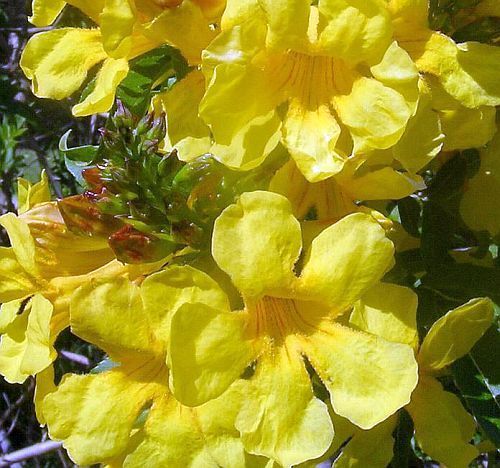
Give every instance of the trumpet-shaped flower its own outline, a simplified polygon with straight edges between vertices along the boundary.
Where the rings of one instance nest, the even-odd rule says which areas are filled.
[[[304,358],[310,363],[327,387],[334,409],[361,427],[368,428],[383,420],[407,403],[416,384],[417,370],[411,347],[394,343],[341,325],[338,320],[366,290],[376,283],[392,264],[393,246],[377,222],[365,213],[350,215],[324,230],[312,241],[310,249],[301,256],[302,236],[299,222],[293,217],[288,199],[268,191],[242,194],[237,204],[229,206],[215,222],[212,253],[220,268],[226,272],[243,297],[244,310],[233,312],[226,303],[215,307],[205,301],[185,301],[172,316],[168,358],[171,370],[171,387],[178,400],[190,406],[199,405],[222,394],[251,365],[250,377],[244,381],[243,403],[235,423],[248,452],[266,456],[288,466],[321,456],[332,442],[333,430],[326,405],[314,396]],[[181,294],[181,285],[164,283],[165,295]],[[294,268],[301,268],[300,276],[295,275]],[[196,285],[195,276],[188,281]]]
[[[388,12],[381,2],[370,0],[362,3],[348,0],[321,0],[316,7],[308,0],[277,2],[249,0],[243,2],[229,1],[222,19],[222,32],[203,52],[202,68],[207,80],[207,88],[199,107],[199,114],[209,126],[217,145],[229,146],[236,138],[242,147],[236,154],[218,155],[222,161],[231,167],[246,168],[258,165],[281,140],[309,181],[319,181],[338,173],[350,154],[376,149],[387,149],[398,142],[415,110],[418,99],[418,72],[407,53],[392,40],[392,28]]]
[[[23,180],[20,185],[20,216],[9,213],[0,217],[0,223],[8,233],[12,246],[0,248],[0,301],[2,305],[0,314],[2,339],[0,345],[0,371],[9,382],[22,382],[30,375],[34,375],[47,367],[56,358],[53,344],[60,331],[68,326],[69,314],[68,305],[71,294],[83,281],[92,277],[120,275],[137,275],[151,266],[137,267],[125,266],[113,259],[113,255],[105,240],[77,236],[68,231],[55,204],[45,200],[49,195],[45,178],[41,183],[31,186]],[[34,202],[43,202],[34,206],[29,206]]]
[[[193,272],[198,281],[196,285],[185,284],[185,273],[178,267],[149,276],[140,285],[123,278],[117,278],[95,281],[79,288],[71,300],[71,316],[72,332],[103,349],[113,360],[114,366],[104,372],[85,375],[66,375],[58,387],[50,389],[39,405],[39,410],[53,440],[62,440],[72,459],[79,464],[107,463],[111,466],[138,467],[144,466],[159,467],[231,467],[264,466],[265,460],[246,454],[234,428],[234,412],[238,408],[239,396],[237,391],[195,409],[184,407],[177,402],[168,389],[168,373],[165,356],[171,306],[182,297],[198,300],[217,306],[225,302],[225,296],[217,293],[215,283],[207,277]],[[163,296],[163,290],[156,285],[169,281],[186,286],[177,296]]]
[[[175,2],[140,0],[101,0],[94,3],[78,0],[57,3],[39,0],[34,2],[32,21],[39,25],[51,22],[66,3],[75,6],[100,26],[97,29],[62,28],[36,34],[28,42],[21,59],[21,67],[28,78],[32,80],[32,90],[36,96],[57,99],[69,97],[80,88],[91,68],[102,62],[96,77],[95,86],[88,96],[73,108],[73,115],[78,116],[107,111],[112,105],[117,87],[129,72],[129,61],[165,43],[178,47],[188,60],[195,63],[200,59],[202,48],[217,34],[210,26],[214,15],[224,5],[219,1],[186,0]]]
[[[500,132],[497,132],[495,137],[486,148],[481,151],[481,165],[479,171],[469,182],[461,201],[460,212],[463,219],[469,227],[475,230],[488,230],[492,236],[500,235],[500,221],[497,215],[499,209],[500,191]]]
[[[441,384],[436,378],[444,368],[467,353],[493,322],[493,308],[490,299],[475,299],[464,305],[450,311],[433,324],[419,348],[415,331],[417,298],[414,293],[406,288],[390,285],[380,285],[372,289],[358,304],[350,319],[352,324],[362,330],[373,333],[395,342],[403,342],[415,347],[419,368],[419,382],[406,409],[413,420],[416,440],[427,455],[451,468],[466,468],[472,459],[479,455],[478,451],[470,442],[475,432],[474,418],[464,409],[457,396],[444,390]],[[397,421],[393,418],[382,423],[373,430],[361,431],[344,420],[338,422],[343,431],[337,433],[337,445],[352,437],[334,466],[344,467],[357,465],[384,468],[391,461],[393,441],[391,436]],[[379,299],[382,294],[391,295],[393,299],[392,314],[387,314]]]

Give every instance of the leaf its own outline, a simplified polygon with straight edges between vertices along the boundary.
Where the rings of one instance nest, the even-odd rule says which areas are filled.
[[[450,366],[456,385],[460,391],[469,409],[486,435],[496,446],[500,446],[500,368],[497,360],[500,347],[500,334],[495,327],[491,327],[468,354]]]
[[[452,299],[462,303],[476,297],[489,297],[497,303],[500,303],[500,268],[494,268],[486,267],[470,264],[452,264],[446,265],[442,264],[440,265],[434,265],[430,271],[422,279],[422,285]]]
[[[419,226],[421,211],[420,203],[413,197],[406,197],[406,198],[399,200],[397,204],[402,225],[408,233],[415,237],[420,237]]]
[[[87,145],[73,148],[68,148],[67,142],[72,130],[70,129],[62,136],[59,142],[59,150],[64,154],[65,164],[68,170],[75,178],[80,185],[86,185],[82,175],[82,171],[91,167],[98,150],[98,146]]]
[[[175,76],[178,79],[182,78],[188,71],[188,65],[177,50],[168,45],[164,45],[143,55],[131,62],[130,70],[127,76],[121,83],[117,91],[117,96],[131,112],[137,115],[143,115],[148,108],[151,98],[152,90],[158,85],[170,78]]]
[[[413,458],[413,452],[411,444],[414,430],[413,422],[410,416],[406,410],[403,409],[398,412],[398,424],[393,434],[394,438],[394,455],[389,467],[396,468],[413,466],[410,462]]]

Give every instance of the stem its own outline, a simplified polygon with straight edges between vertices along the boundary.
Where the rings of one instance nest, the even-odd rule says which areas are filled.
[[[21,462],[25,460],[51,452],[58,449],[62,447],[62,442],[49,441],[38,443],[33,445],[10,453],[0,457],[0,468],[9,466],[13,463]]]

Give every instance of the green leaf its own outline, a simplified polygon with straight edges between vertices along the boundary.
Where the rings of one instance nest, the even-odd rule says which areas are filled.
[[[67,142],[72,130],[68,130],[61,138],[59,142],[59,150],[64,154],[65,164],[68,170],[75,178],[80,185],[86,185],[82,175],[82,171],[91,167],[97,153],[98,146],[87,145],[73,148],[68,148]]]
[[[481,297],[485,296],[489,297],[497,303],[500,303],[500,268],[492,268],[469,264],[452,264],[446,265],[443,264],[439,265],[434,265],[430,271],[422,279],[422,285],[445,296],[462,303],[476,297]]]
[[[412,197],[406,197],[405,199],[399,200],[397,204],[401,222],[403,226],[407,232],[415,237],[420,237],[419,225],[421,212],[421,208],[420,204],[416,198]]]
[[[488,438],[498,447],[500,446],[500,368],[498,364],[498,352],[500,348],[500,334],[495,327],[491,327],[473,348],[469,354],[452,364],[451,368],[455,383],[462,395],[469,409]]]
[[[130,66],[130,70],[127,76],[118,87],[117,96],[132,113],[136,115],[143,115],[149,106],[153,89],[170,78],[175,77],[178,79],[182,78],[188,71],[188,65],[177,50],[168,45],[164,45],[145,54],[132,61]]]
[[[393,435],[395,440],[394,445],[394,455],[390,465],[391,468],[397,468],[413,466],[410,462],[414,458],[411,444],[414,428],[413,422],[409,414],[403,409],[398,412],[398,423]]]

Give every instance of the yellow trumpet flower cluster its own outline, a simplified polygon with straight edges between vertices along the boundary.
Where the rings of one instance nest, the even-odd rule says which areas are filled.
[[[428,0],[77,0],[61,1],[33,0],[32,24],[50,26],[68,5],[88,16],[88,28],[56,27],[32,36],[20,62],[36,96],[62,100],[76,93],[98,65],[92,90],[72,108],[75,116],[107,112],[113,107],[116,92],[137,58],[165,44],[177,49],[189,65],[186,75],[162,84],[151,97],[150,113],[166,115],[166,138],[160,145],[163,162],[175,157],[188,164],[207,154],[233,173],[243,175],[275,164],[266,189],[247,187],[218,211],[206,249],[189,247],[150,264],[125,264],[117,260],[105,237],[73,232],[59,204],[51,201],[46,177],[35,186],[20,180],[18,213],[0,217],[12,245],[0,249],[0,371],[10,383],[37,376],[36,412],[52,439],[62,441],[75,464],[117,467],[235,467],[310,466],[327,459],[335,466],[386,467],[393,457],[393,433],[403,413],[412,417],[415,441],[424,453],[450,468],[466,467],[480,452],[472,443],[477,424],[456,395],[443,387],[442,378],[453,362],[466,355],[494,321],[493,301],[482,296],[456,307],[430,324],[421,325],[413,284],[390,282],[396,252],[405,250],[399,223],[381,208],[383,200],[398,200],[427,189],[422,170],[443,165],[452,151],[482,147],[480,168],[465,190],[460,209],[465,223],[498,236],[498,167],[500,155],[495,106],[500,106],[500,47],[477,42],[459,43],[430,27]],[[73,334],[105,352],[106,362],[87,375],[67,374],[55,385],[52,364],[57,357],[56,337],[68,326]],[[90,191],[109,202],[111,185],[103,175]],[[215,205],[224,189],[206,179],[209,204]],[[474,13],[493,16],[496,3],[485,1]]]

